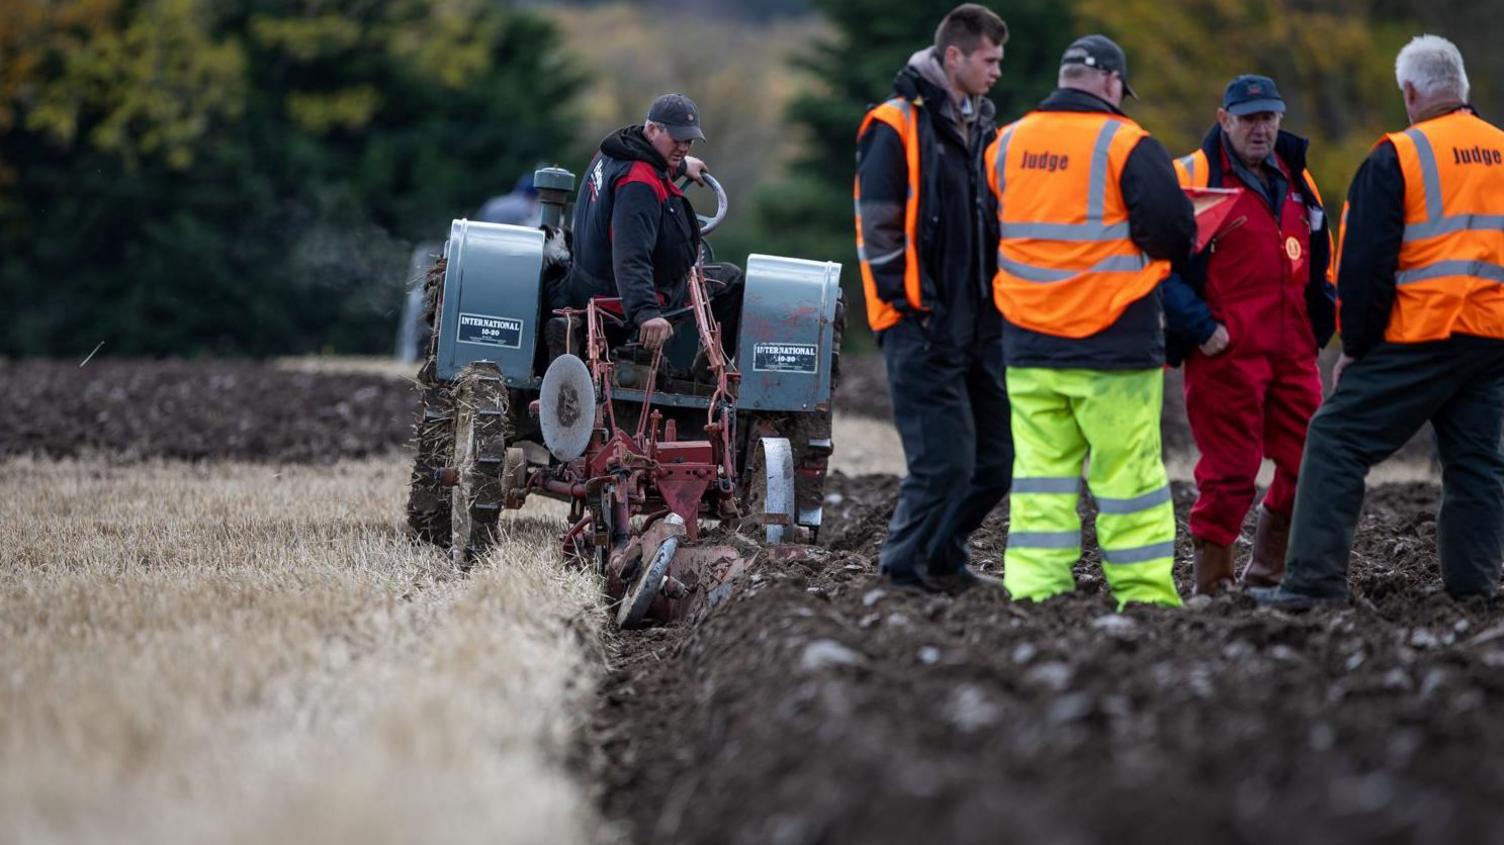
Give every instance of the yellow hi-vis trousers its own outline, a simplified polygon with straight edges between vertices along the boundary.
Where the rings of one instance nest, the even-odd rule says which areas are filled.
[[[1004,586],[1015,599],[1040,600],[1075,589],[1072,567],[1081,557],[1081,523],[1077,510],[1083,465],[1087,466],[1087,482],[1099,508],[1096,526],[1105,577],[1119,605],[1140,602],[1177,606],[1181,603],[1172,578],[1176,526],[1168,481],[1161,454],[1160,420],[1163,389],[1163,370],[1112,371],[1008,367],[1006,374],[1015,457],[1010,500],[1010,525],[1004,564]]]

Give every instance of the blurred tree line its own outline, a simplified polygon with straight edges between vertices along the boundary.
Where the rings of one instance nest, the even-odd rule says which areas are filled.
[[[570,108],[584,78],[561,58],[558,33],[544,20],[483,0],[10,0],[0,6],[0,337],[0,354],[82,354],[103,340],[112,354],[289,353],[320,350],[381,351],[389,349],[401,287],[388,281],[404,266],[410,241],[442,234],[451,215],[463,214],[572,138]]]
[[[389,347],[409,244],[442,236],[450,217],[466,214],[543,160],[581,170],[604,131],[634,121],[654,94],[681,89],[701,104],[710,141],[701,151],[732,190],[733,214],[715,240],[720,257],[741,261],[752,251],[841,261],[855,321],[861,313],[850,204],[855,129],[868,105],[882,100],[909,55],[930,43],[934,27],[956,0],[792,0],[772,6],[718,2],[695,11],[673,0],[516,7],[496,0],[7,0],[0,13],[0,354],[82,354],[106,340],[106,354],[381,352]],[[1458,0],[1011,0],[993,4],[1013,32],[994,97],[1002,122],[1016,119],[1053,88],[1059,54],[1075,35],[1101,30],[1124,44],[1140,100],[1127,109],[1176,154],[1192,149],[1213,120],[1225,80],[1242,71],[1271,74],[1291,104],[1286,127],[1313,138],[1313,171],[1329,204],[1339,204],[1352,173],[1380,133],[1405,124],[1392,66],[1399,45],[1422,30],[1453,37],[1468,60],[1477,103],[1487,118],[1504,115],[1503,6]]]
[[[1118,40],[1128,54],[1131,79],[1142,100],[1128,102],[1126,109],[1178,156],[1195,148],[1214,120],[1225,82],[1241,72],[1272,75],[1290,104],[1285,128],[1313,139],[1311,168],[1329,204],[1340,207],[1349,180],[1381,133],[1404,127],[1406,119],[1393,74],[1394,56],[1408,39],[1427,30],[1453,39],[1464,52],[1474,89],[1473,100],[1490,120],[1504,117],[1504,55],[1494,47],[1504,32],[1504,7],[1465,0],[1018,0],[989,4],[1010,26],[1001,79],[991,94],[1003,123],[1016,119],[1054,87],[1060,54],[1075,36],[1100,31]],[[812,5],[831,20],[833,31],[798,59],[818,84],[792,102],[788,118],[808,139],[785,179],[762,188],[753,232],[745,236],[770,251],[842,261],[848,301],[861,302],[850,206],[855,130],[867,105],[883,100],[910,53],[930,43],[934,25],[956,4],[950,0],[813,0]],[[846,337],[859,343],[870,335],[852,330]]]

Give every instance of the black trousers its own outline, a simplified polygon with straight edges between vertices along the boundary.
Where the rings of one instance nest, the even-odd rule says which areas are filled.
[[[1382,344],[1348,367],[1337,389],[1311,420],[1297,490],[1283,588],[1309,596],[1346,597],[1349,556],[1369,468],[1398,451],[1429,419],[1434,428],[1443,476],[1443,492],[1437,528],[1438,548],[1445,588],[1454,596],[1493,595],[1497,589],[1504,546],[1504,373],[1504,342],[1461,336],[1444,341],[1420,344]]]
[[[1013,456],[1009,409],[1000,339],[961,350],[932,345],[922,328],[913,319],[904,319],[878,337],[888,374],[896,425],[903,444],[908,469],[879,559],[882,570],[897,581],[953,572],[968,562],[967,540],[1010,488]]]

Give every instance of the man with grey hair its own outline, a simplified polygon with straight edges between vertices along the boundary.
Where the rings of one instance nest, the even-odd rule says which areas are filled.
[[[1334,392],[1312,421],[1296,496],[1285,579],[1281,587],[1253,592],[1264,603],[1296,608],[1346,599],[1348,557],[1369,467],[1393,454],[1428,420],[1433,426],[1443,470],[1443,497],[1436,530],[1444,587],[1453,597],[1492,596],[1498,591],[1504,537],[1504,288],[1504,132],[1478,117],[1467,104],[1468,83],[1462,57],[1450,41],[1426,34],[1407,43],[1396,60],[1396,76],[1412,126],[1382,138],[1359,170],[1350,189],[1338,276],[1343,352],[1334,375]]]

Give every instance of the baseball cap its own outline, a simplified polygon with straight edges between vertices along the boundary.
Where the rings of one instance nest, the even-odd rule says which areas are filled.
[[[1286,113],[1286,104],[1278,92],[1274,82],[1271,78],[1259,75],[1245,74],[1234,78],[1226,87],[1223,100],[1223,108],[1233,115],[1242,116],[1263,112]]]
[[[661,125],[668,129],[670,136],[677,141],[693,139],[705,140],[705,136],[700,127],[699,110],[691,99],[682,94],[673,93],[661,96],[654,101],[647,115],[648,120]]]
[[[1117,71],[1124,82],[1124,90],[1127,95],[1137,99],[1137,95],[1128,84],[1128,72],[1126,55],[1118,45],[1104,35],[1094,34],[1076,39],[1064,52],[1060,65],[1080,64],[1106,71]]]

